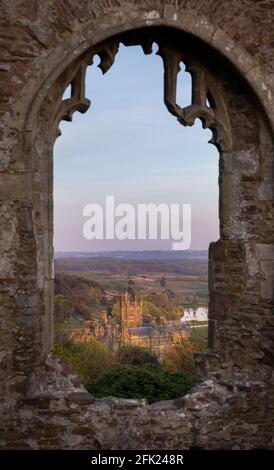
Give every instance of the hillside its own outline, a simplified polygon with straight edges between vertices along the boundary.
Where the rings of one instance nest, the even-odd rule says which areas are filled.
[[[57,320],[73,319],[78,320],[90,319],[98,310],[103,309],[106,302],[105,293],[104,289],[98,282],[78,276],[61,273],[57,273],[55,276],[55,315]]]

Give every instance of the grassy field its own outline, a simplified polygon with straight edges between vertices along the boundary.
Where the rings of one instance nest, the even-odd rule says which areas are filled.
[[[197,326],[192,328],[191,330],[192,336],[194,339],[197,338],[202,338],[207,339],[208,335],[208,326],[204,325],[206,326]]]
[[[86,259],[71,258],[67,259],[57,259],[55,262],[55,268],[56,272],[64,272],[67,274],[77,275],[98,282],[110,296],[125,291],[126,285],[129,279],[134,282],[135,287],[143,296],[152,292],[161,293],[169,289],[176,295],[187,297],[196,296],[200,306],[207,306],[208,298],[207,265],[207,260],[182,260],[178,261],[170,260],[152,260],[146,261],[107,259]],[[164,278],[164,286],[159,282]]]

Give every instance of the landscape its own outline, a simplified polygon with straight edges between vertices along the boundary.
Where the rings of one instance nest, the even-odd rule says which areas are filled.
[[[168,251],[132,251],[114,252],[78,253],[57,253],[55,259],[55,352],[65,360],[73,365],[81,376],[88,391],[97,396],[111,395],[132,398],[146,398],[149,402],[173,398],[186,393],[197,380],[194,361],[194,353],[205,351],[207,343],[208,268],[207,251],[178,252]]]

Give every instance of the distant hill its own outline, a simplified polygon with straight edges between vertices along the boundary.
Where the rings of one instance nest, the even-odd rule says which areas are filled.
[[[199,276],[207,276],[208,265],[207,258],[197,258],[177,259],[165,258],[159,259],[155,258],[147,259],[132,259],[115,257],[98,257],[94,258],[90,257],[65,257],[55,259],[55,268],[56,272],[86,273],[91,272],[104,272],[126,276],[131,276],[139,274],[168,273],[180,275]]]
[[[90,252],[55,252],[55,259],[66,258],[115,258],[129,260],[173,260],[196,259],[208,259],[208,250],[193,250],[181,251],[167,250],[169,251],[161,250],[157,250],[153,251],[147,250],[142,251],[112,251]]]
[[[56,273],[55,278],[55,315],[57,319],[62,320],[74,318],[80,320],[89,319],[97,312],[104,309],[105,299],[105,293],[103,287],[97,282],[78,276],[61,273]]]

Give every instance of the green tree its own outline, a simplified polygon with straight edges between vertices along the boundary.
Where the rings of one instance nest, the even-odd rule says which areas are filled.
[[[187,393],[195,382],[194,378],[188,378],[180,374],[172,374],[160,368],[156,368],[150,365],[137,366],[129,365],[117,365],[114,369],[97,380],[87,385],[88,391],[98,397],[115,396],[125,398],[146,398],[149,403],[152,403],[161,400],[173,399],[181,396]]]
[[[84,343],[68,342],[64,344],[60,343],[55,346],[54,352],[61,357],[74,366],[75,369],[82,378],[85,385],[100,377],[104,373],[109,371],[115,366],[115,360],[111,353],[105,348],[103,344],[94,340]]]
[[[161,316],[163,316],[163,311],[155,305],[152,301],[146,300],[144,300],[143,303],[143,313],[144,317],[149,317],[147,318],[153,317],[158,323],[160,320]]]
[[[117,351],[116,356],[117,361],[121,364],[136,365],[140,365],[149,364],[157,366],[159,365],[156,355],[149,350],[145,348],[140,347],[131,345],[127,345],[122,347]]]
[[[59,320],[63,320],[69,317],[71,313],[72,305],[71,306],[71,301],[61,294],[57,294],[54,299],[55,305],[54,305],[56,316]]]

